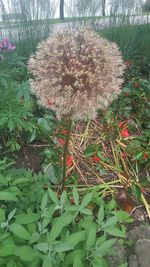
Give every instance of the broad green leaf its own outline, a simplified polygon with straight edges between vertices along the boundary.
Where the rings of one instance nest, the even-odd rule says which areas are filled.
[[[77,254],[76,257],[74,259],[73,263],[73,267],[84,267],[83,263],[82,265],[82,260]]]
[[[16,216],[16,223],[21,224],[30,224],[39,220],[40,219],[40,215],[36,213],[30,213],[26,214],[20,214]]]
[[[88,250],[95,244],[96,236],[96,228],[94,227],[95,228],[91,228],[88,233],[88,236],[86,242],[86,246]]]
[[[83,259],[84,258],[86,253],[85,250],[81,249],[75,249],[74,251],[67,254],[65,258],[65,265],[68,266],[72,266],[73,264],[73,262],[76,256],[77,256],[81,259]]]
[[[7,116],[0,119],[0,126],[4,125],[8,120],[9,118]]]
[[[116,206],[116,202],[114,198],[112,198],[106,205],[106,207],[105,205],[106,210],[110,211],[114,209]]]
[[[60,204],[63,208],[66,202],[67,202],[68,196],[66,191],[63,191],[60,198]]]
[[[31,237],[29,243],[29,244],[33,244],[34,242],[38,241],[39,237],[40,239],[40,234],[38,232],[34,232]]]
[[[79,195],[77,189],[77,188],[75,185],[73,188],[73,197],[75,205],[79,205]]]
[[[4,244],[0,246],[0,257],[4,257],[12,255],[14,255],[15,252],[17,248],[14,244],[11,244],[7,243],[9,244]]]
[[[8,127],[10,131],[11,132],[15,127],[14,122],[12,118],[11,117],[8,121]]]
[[[48,195],[47,190],[43,196],[41,203],[41,209],[44,210],[47,204],[48,200]]]
[[[109,253],[113,247],[113,245],[116,241],[116,239],[109,239],[111,240],[107,240],[99,246],[99,249],[98,249],[101,256],[105,256],[105,255],[109,254]]]
[[[75,233],[74,233],[67,237],[66,242],[74,248],[78,243],[85,240],[86,236],[86,231],[84,230],[80,231],[79,231]]]
[[[113,211],[112,213],[117,217],[119,221],[128,222],[133,222],[133,220],[127,212],[120,210],[118,211]]]
[[[68,225],[72,222],[73,216],[65,213],[63,214],[59,217],[54,220],[53,219],[53,224],[49,234],[48,237],[48,239],[50,243],[54,241],[60,234],[63,228]]]
[[[119,221],[118,220],[115,216],[111,216],[113,217],[109,218],[103,226],[103,228],[108,228],[106,227],[117,225],[115,224]]]
[[[47,120],[43,118],[39,118],[38,121],[39,127],[42,133],[44,134],[51,133],[52,129],[49,124]]]
[[[62,243],[58,245],[55,246],[54,249],[56,252],[63,252],[71,250],[73,250],[73,246],[72,246],[66,242],[67,243]]]
[[[34,260],[37,259],[37,258],[39,254],[30,247],[28,246],[21,246],[20,248],[19,246],[15,253],[15,254],[18,258],[19,256],[21,260],[29,262]]]
[[[42,267],[53,267],[51,260],[51,257],[50,256],[46,256],[43,262]]]
[[[0,200],[7,201],[17,201],[18,200],[15,194],[11,192],[1,191],[0,194]]]
[[[49,248],[49,244],[47,243],[42,242],[38,244],[37,243],[36,247],[38,250],[44,253],[46,253],[47,252]]]
[[[83,199],[81,203],[81,207],[83,208],[87,207],[88,203],[89,204],[93,197],[93,192],[91,192],[89,193],[83,197]]]
[[[49,188],[48,187],[48,192],[50,196],[50,197],[54,204],[55,202],[56,206],[58,203],[58,199],[55,192],[53,191]]]
[[[10,226],[10,230],[17,236],[25,240],[30,240],[31,237],[29,232],[21,225],[16,223],[15,223]]]
[[[94,259],[92,263],[92,267],[108,267],[108,265],[106,261],[103,257],[99,258],[101,257],[97,258],[94,257]]]
[[[5,221],[6,217],[5,214],[5,210],[2,208],[0,208],[0,224]]]
[[[105,205],[101,204],[98,214],[98,223],[101,224],[103,222],[104,218],[104,206]]]
[[[113,227],[107,227],[105,230],[106,232],[113,236],[125,238],[126,236],[125,232],[121,230],[116,227],[112,226]]]

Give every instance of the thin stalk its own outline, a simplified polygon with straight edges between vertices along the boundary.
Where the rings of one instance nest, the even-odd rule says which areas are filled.
[[[67,131],[66,135],[64,148],[63,155],[63,172],[62,185],[61,192],[65,191],[64,190],[65,183],[66,177],[66,166],[68,151],[70,136],[71,134],[72,120],[73,119],[69,118],[67,127]]]

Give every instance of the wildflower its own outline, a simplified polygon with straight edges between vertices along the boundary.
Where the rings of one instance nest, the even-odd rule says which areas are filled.
[[[128,127],[125,127],[121,132],[121,136],[126,138],[127,136],[128,138],[129,134]]]
[[[92,160],[96,162],[99,162],[100,160],[100,158],[95,155],[93,157],[92,155]]]
[[[122,76],[125,67],[117,45],[99,36],[90,29],[84,27],[80,27],[71,31],[67,30],[61,33],[54,33],[45,41],[41,42],[38,46],[38,51],[30,57],[28,64],[29,72],[33,74],[33,78],[31,81],[31,89],[37,96],[41,105],[56,112],[58,119],[67,114],[71,114],[71,119],[78,120],[87,118],[92,119],[96,118],[98,108],[105,109],[120,93],[120,87],[123,81]],[[50,107],[47,103],[47,98],[55,100]]]
[[[143,160],[147,160],[148,158],[148,153],[145,152],[142,157]]]
[[[67,158],[66,163],[67,167],[71,167],[73,164],[73,157],[69,155],[67,155]]]
[[[65,140],[64,140],[61,138],[57,138],[58,143],[62,146],[66,145],[65,144]]]
[[[7,39],[9,38],[3,38],[0,42],[0,50],[3,50],[12,51],[16,49],[16,46],[11,44],[9,40]]]

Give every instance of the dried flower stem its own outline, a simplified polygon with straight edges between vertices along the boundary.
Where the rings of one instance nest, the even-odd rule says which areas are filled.
[[[64,148],[63,155],[63,174],[62,183],[61,194],[64,190],[65,183],[66,177],[66,165],[68,150],[70,137],[71,133],[72,122],[71,115],[73,114],[70,114],[70,116],[68,120],[67,131],[66,135]]]

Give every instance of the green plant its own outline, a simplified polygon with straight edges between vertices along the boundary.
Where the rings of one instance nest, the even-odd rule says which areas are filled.
[[[2,171],[0,177],[0,185],[1,189],[0,196],[1,205],[0,212],[0,266],[14,265],[18,267],[27,266],[43,267],[50,266],[103,266],[107,266],[107,256],[113,253],[113,246],[118,238],[124,239],[126,237],[124,223],[132,221],[128,214],[115,208],[116,204],[113,199],[106,203],[99,197],[96,192],[87,192],[82,198],[79,194],[75,186],[73,189],[73,193],[68,195],[65,190],[60,198],[55,193],[50,187],[49,181],[42,175],[35,176],[28,171],[11,169],[5,168],[7,163],[5,158],[0,164]],[[95,209],[91,208],[90,203],[94,203]]]

